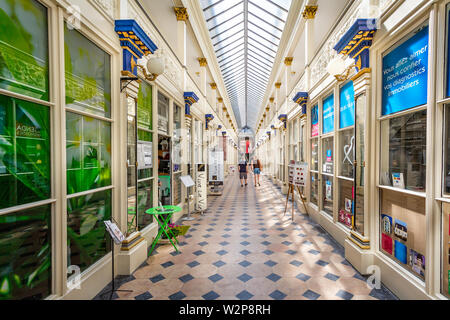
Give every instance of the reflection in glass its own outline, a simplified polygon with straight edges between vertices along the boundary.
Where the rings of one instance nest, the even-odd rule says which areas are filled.
[[[417,112],[383,121],[381,125],[381,171],[380,184],[389,186],[416,191],[425,192],[426,174],[426,110]]]
[[[332,137],[328,138],[322,139],[322,173],[333,174],[334,172],[334,167],[333,163],[334,155],[334,139],[335,138]]]
[[[328,176],[322,175],[322,186],[323,190],[322,197],[323,201],[322,202],[322,210],[328,214],[332,216],[333,214],[333,178]]]
[[[48,42],[48,30],[47,9],[37,1],[33,0],[16,0],[12,1],[0,1],[0,88],[31,97],[47,101],[49,100],[49,82],[48,73],[49,65]]]
[[[318,165],[318,151],[319,153],[318,146],[318,138],[316,138],[311,140],[311,170],[317,171],[319,170]]]
[[[153,208],[153,179],[148,180],[144,181],[138,183],[138,201],[137,205],[138,209],[138,224],[139,230],[141,230],[153,222],[152,216],[145,213],[148,209]]]
[[[346,180],[342,179],[339,179],[339,208],[338,221],[347,227],[352,228],[353,204],[353,190],[354,186],[353,181]]]
[[[107,118],[111,118],[111,69],[110,56],[105,52],[75,29],[69,29],[65,23],[64,27],[65,49],[65,74],[66,106],[75,109],[95,115],[102,116]]]
[[[50,113],[47,107],[0,95],[0,184],[4,187],[0,188],[0,209],[50,198]]]
[[[47,205],[0,216],[0,300],[9,299],[19,300],[20,299],[43,299],[51,294],[52,287],[51,283],[52,277],[51,228],[51,206]]]
[[[138,104],[137,108],[138,120],[137,120],[139,128],[147,130],[152,130],[152,87],[143,80],[140,84],[138,94]]]
[[[356,100],[356,140],[355,139],[356,148],[355,152],[356,156],[356,162],[355,189],[356,193],[355,197],[354,212],[355,213],[354,222],[355,229],[362,235],[364,235],[364,196],[365,176],[364,172],[365,168],[365,125],[366,103],[366,99],[365,95],[359,95]]]
[[[317,206],[318,206],[318,193],[319,189],[318,182],[318,174],[316,173],[311,173],[311,197],[310,202]]]
[[[443,138],[445,156],[444,161],[444,183],[443,181],[444,187],[444,193],[449,194],[450,194],[450,106],[446,104],[445,109],[445,133],[444,140]]]
[[[66,135],[67,143],[66,148],[67,156],[67,193],[72,194],[111,185],[111,124],[107,122],[69,112],[66,112]]]
[[[339,133],[340,137],[340,149],[339,151],[340,171],[339,175],[345,177],[349,178],[353,178],[353,171],[354,151],[355,147],[354,129],[350,128]]]
[[[450,234],[449,230],[450,220],[450,204],[444,202],[442,205],[442,241],[443,239],[442,248],[442,288],[441,293],[445,295],[446,297],[450,299],[450,286],[449,282],[450,274]]]
[[[169,99],[165,96],[162,93],[158,92],[158,109],[157,107],[158,113],[158,131],[164,134],[168,134],[169,118]]]
[[[67,204],[67,248],[68,252],[67,257],[67,266],[73,265],[77,266],[83,271],[100,259],[110,251],[110,241],[105,228],[104,221],[111,219],[111,198],[112,190],[107,190],[84,196],[68,199]]]

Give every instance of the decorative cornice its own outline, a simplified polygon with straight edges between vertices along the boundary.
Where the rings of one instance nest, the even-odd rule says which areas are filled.
[[[304,10],[302,14],[303,18],[308,19],[314,19],[318,9],[318,6],[310,6],[306,5]]]
[[[189,16],[187,12],[187,9],[183,7],[174,7],[174,11],[176,15],[177,19],[177,21],[187,21],[189,18]]]
[[[293,57],[286,57],[284,61],[284,64],[287,66],[291,66],[293,61]]]
[[[199,58],[197,59],[200,65],[200,67],[206,67],[207,65],[207,59],[205,58]]]

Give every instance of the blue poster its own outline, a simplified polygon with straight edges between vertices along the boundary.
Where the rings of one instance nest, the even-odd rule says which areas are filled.
[[[334,95],[329,96],[331,97],[326,98],[323,102],[323,134],[325,134],[333,131],[334,129]]]
[[[407,247],[402,243],[397,240],[395,240],[395,256],[398,260],[404,264],[408,263],[407,262]]]
[[[427,103],[428,58],[428,48],[429,28],[426,26],[383,58],[383,73],[382,96],[382,115],[387,115],[395,113],[418,106],[423,105]]]
[[[354,82],[350,81],[340,89],[340,127],[341,129],[349,127],[354,125],[355,121],[355,96],[353,83]]]
[[[312,127],[311,136],[314,137],[319,135],[318,110],[318,104],[311,109],[311,121]]]

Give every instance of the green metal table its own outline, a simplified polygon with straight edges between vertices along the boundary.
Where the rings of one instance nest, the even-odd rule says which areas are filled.
[[[162,210],[161,206],[149,209],[144,213],[155,216],[156,219],[160,227],[157,235],[154,240],[150,251],[148,256],[150,256],[159,240],[164,232],[167,237],[174,248],[178,253],[178,249],[172,240],[172,237],[178,245],[178,240],[173,235],[171,231],[167,230],[167,226],[173,214],[182,210],[179,206],[164,205]],[[161,215],[167,215],[165,219],[163,217],[162,221],[157,217]],[[167,231],[168,231],[171,235],[170,237]]]

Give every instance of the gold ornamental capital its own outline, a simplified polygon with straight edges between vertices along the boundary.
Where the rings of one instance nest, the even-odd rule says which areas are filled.
[[[211,89],[216,90],[217,88],[217,84],[215,83],[210,83]]]
[[[277,89],[281,89],[280,88],[282,84],[281,82],[277,82],[276,84],[275,82],[275,86]]]
[[[200,65],[200,67],[206,67],[207,65],[207,59],[205,58],[198,58],[198,61]]]
[[[177,21],[187,21],[189,18],[189,14],[188,16],[187,9],[184,7],[174,7],[174,11],[176,15],[177,19]]]
[[[306,5],[304,10],[302,14],[304,19],[314,19],[318,9],[318,6],[310,6]]]
[[[287,66],[291,66],[293,61],[293,57],[286,57],[284,61],[284,64]]]

